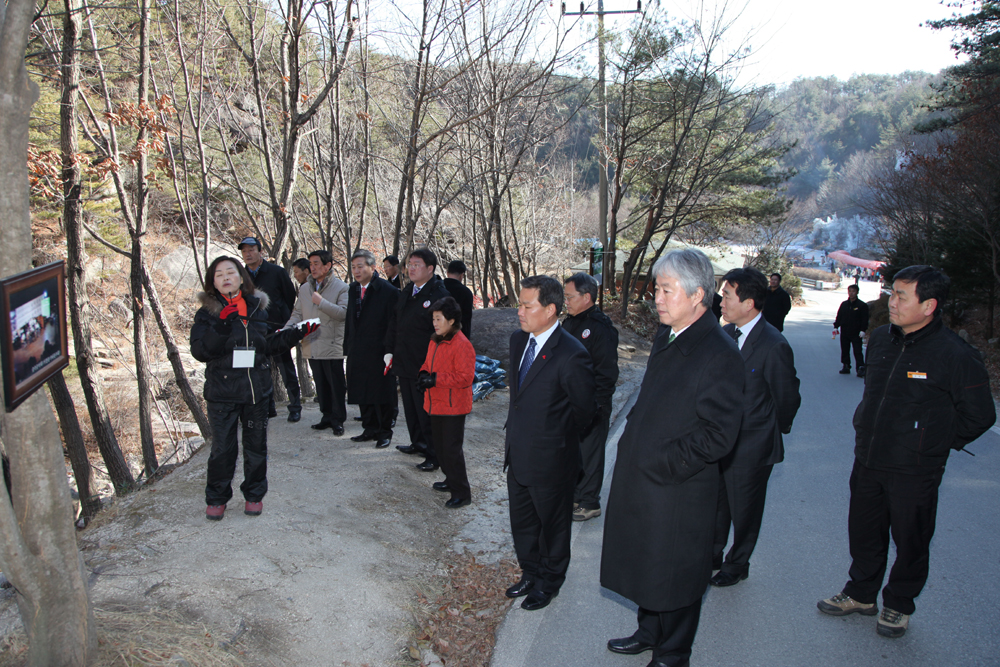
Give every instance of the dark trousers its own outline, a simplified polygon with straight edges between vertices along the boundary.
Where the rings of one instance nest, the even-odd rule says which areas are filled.
[[[442,471],[445,475],[445,481],[451,490],[452,498],[471,499],[471,491],[468,479],[463,449],[465,415],[446,416],[438,415],[431,415],[431,425],[436,454]]]
[[[570,560],[570,546],[572,519],[572,504],[575,476],[555,481],[554,485],[538,486],[523,486],[516,479],[509,468],[507,478],[511,532],[519,564],[525,577],[536,581],[535,587],[549,593],[557,592],[563,584]]]
[[[846,594],[862,603],[875,603],[885,574],[890,534],[896,547],[896,558],[882,594],[884,606],[911,615],[915,609],[914,600],[925,585],[929,569],[929,545],[935,529],[938,490],[944,470],[928,474],[911,475],[873,470],[855,461],[850,480],[851,493],[848,524],[850,551],[853,560],[849,572],[851,579],[843,588]]]
[[[581,439],[580,445],[582,469],[582,473],[574,491],[574,502],[589,510],[600,509],[600,493],[603,483],[604,475],[606,443],[610,426],[610,414],[598,418],[592,430]]]
[[[407,378],[399,377],[400,392],[402,397],[403,409],[411,445],[422,450],[427,458],[432,461],[437,461],[431,426],[430,417],[423,407],[423,391],[416,387],[416,378]]]
[[[208,462],[206,490],[206,505],[225,505],[233,496],[231,485],[239,452],[237,429],[242,424],[242,433],[244,468],[244,481],[239,488],[247,502],[259,502],[267,492],[267,443],[268,399],[263,397],[259,402],[242,404],[207,402],[208,416],[212,432],[212,444]]]
[[[862,343],[859,332],[847,332],[842,329],[841,332],[840,344],[842,353],[841,358],[842,363],[850,369],[851,363],[850,355],[852,347],[856,364],[856,368],[860,368],[864,365],[864,361]]]
[[[346,420],[346,383],[343,364],[343,359],[310,359],[310,365],[315,383],[323,421],[336,426],[342,426]]]
[[[653,660],[674,667],[682,667],[687,666],[700,619],[702,600],[700,597],[694,604],[676,610],[659,612],[638,608],[638,628],[634,635],[637,640],[653,646]]]
[[[361,412],[362,424],[364,432],[375,437],[379,440],[387,439],[391,439],[393,434],[390,426],[392,418],[393,404],[360,404],[359,408]]]
[[[288,408],[289,413],[297,412],[301,412],[300,391],[295,362],[290,349],[282,354],[272,356],[271,361],[278,369],[282,379],[282,382],[288,394],[289,401]],[[272,394],[270,405],[274,408],[274,399]]]
[[[733,528],[733,542],[721,570],[735,574],[746,572],[759,535],[765,505],[767,485],[773,466],[768,465],[757,468],[742,468],[731,466],[720,466],[720,477],[713,560],[720,561],[727,543],[731,524]]]

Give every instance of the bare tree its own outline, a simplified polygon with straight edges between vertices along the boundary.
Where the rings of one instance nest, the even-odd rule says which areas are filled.
[[[0,499],[0,565],[15,588],[19,611],[30,643],[28,661],[31,665],[85,665],[96,642],[95,627],[72,523],[71,502],[65,476],[64,461],[49,403],[44,393],[36,392],[13,412],[0,416],[3,448],[9,456],[11,465],[11,501],[2,493]],[[27,173],[28,128],[31,110],[40,93],[37,85],[29,79],[24,63],[25,48],[34,11],[34,2],[11,0],[0,5],[0,146],[0,220],[0,243],[5,250],[0,256],[0,277],[29,269],[32,252]]]

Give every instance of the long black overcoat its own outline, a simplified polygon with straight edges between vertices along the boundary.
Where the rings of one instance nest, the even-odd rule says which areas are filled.
[[[710,310],[667,345],[668,328],[655,340],[638,397],[621,438],[606,510],[600,584],[651,611],[671,611],[693,604],[705,591],[710,577],[719,478],[718,461],[734,447],[743,415],[743,361],[735,342],[724,332]]]
[[[393,320],[393,312],[399,300],[399,290],[377,275],[372,278],[365,292],[365,297],[359,309],[360,283],[354,282],[349,286],[347,311],[345,324],[344,351],[347,357],[346,368],[348,394],[347,403],[361,405],[389,404],[394,402],[396,389],[395,376],[391,373],[385,374],[383,356],[390,351],[385,344],[386,333]]]

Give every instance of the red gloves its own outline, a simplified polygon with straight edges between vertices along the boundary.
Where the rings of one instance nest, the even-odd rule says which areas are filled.
[[[231,316],[238,313],[238,308],[236,304],[230,304],[223,308],[219,315],[220,319],[227,320]]]
[[[310,335],[319,329],[320,325],[316,323],[305,323],[301,328],[303,334],[303,338]]]

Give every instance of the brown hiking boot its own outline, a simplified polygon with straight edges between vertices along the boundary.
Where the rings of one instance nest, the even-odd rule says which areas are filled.
[[[836,616],[842,616],[854,613],[858,613],[868,616],[874,615],[878,613],[878,609],[875,603],[860,603],[842,592],[830,598],[819,601],[817,604],[818,609],[825,613]]]

